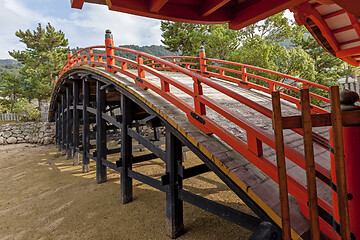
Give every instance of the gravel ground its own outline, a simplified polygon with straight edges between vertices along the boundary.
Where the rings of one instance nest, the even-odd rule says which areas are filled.
[[[119,174],[108,169],[108,182],[101,184],[95,184],[95,164],[91,161],[91,171],[87,173],[81,173],[81,166],[73,166],[71,161],[60,155],[54,145],[42,146],[28,144],[0,145],[0,240],[11,239],[154,239],[170,239],[165,234],[165,194],[139,182],[134,181],[134,201],[125,205],[121,204],[119,200],[120,193]],[[177,239],[248,239],[251,232],[184,202],[184,216],[185,234]],[[212,173],[207,173],[184,181],[184,188],[193,192],[240,210],[251,213],[238,197],[232,192]],[[157,178],[164,174],[164,164],[156,159],[136,165],[135,170]],[[200,162],[197,158],[188,151],[184,166],[190,166]]]

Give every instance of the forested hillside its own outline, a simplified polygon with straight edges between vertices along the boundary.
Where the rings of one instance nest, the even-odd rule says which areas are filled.
[[[4,74],[4,72],[14,73],[18,73],[22,65],[15,60],[11,59],[0,59],[0,76],[3,76]],[[1,78],[0,81],[1,83]]]
[[[165,46],[159,45],[142,46],[134,45],[120,45],[119,47],[127,48],[147,53],[158,57],[169,56],[179,55],[180,54],[176,52],[172,52],[166,49]],[[134,60],[135,61],[136,57],[134,54],[123,52],[116,51],[114,55]],[[72,53],[74,53],[80,50],[82,48],[77,47],[72,49]],[[100,53],[102,51],[96,51],[96,50],[93,52],[98,52]]]
[[[17,63],[17,61],[13,59],[0,59],[0,65],[15,64]]]

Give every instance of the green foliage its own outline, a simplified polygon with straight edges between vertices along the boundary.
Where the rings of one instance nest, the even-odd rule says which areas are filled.
[[[1,81],[0,84],[0,96],[9,100],[10,108],[10,112],[13,112],[14,106],[14,105],[19,97],[23,96],[24,92],[24,88],[23,83],[24,80],[21,76],[12,74],[8,72],[4,72],[4,75],[0,76]]]
[[[16,102],[14,106],[14,112],[19,114],[20,115],[24,116],[26,120],[36,121],[39,120],[41,112],[40,114],[40,112],[33,104],[29,103],[29,101],[25,99],[18,99],[20,100]]]
[[[35,31],[28,30],[24,31],[20,30],[16,32],[16,36],[26,45],[26,49],[22,51],[15,51],[9,52],[10,55],[23,65],[20,72],[26,79],[27,97],[41,100],[49,98],[54,82],[55,77],[59,72],[63,64],[67,60],[68,41],[62,31],[57,31],[48,23],[44,29],[40,23]]]
[[[200,46],[205,45],[207,50],[207,56],[211,58],[227,59],[230,53],[238,48],[240,43],[239,41],[241,36],[239,31],[229,30],[226,24],[218,25],[210,25],[192,24],[172,22],[161,22],[162,37],[165,39],[161,41],[166,45],[168,50],[175,52],[180,52],[184,56],[197,56]]]
[[[1,61],[3,61],[4,64],[1,64],[0,62],[0,76],[1,76],[5,75],[5,72],[7,72],[11,74],[19,74],[20,68],[21,70],[21,64],[16,61],[13,63],[6,63],[9,61],[5,61],[8,60],[10,61],[8,62],[12,62],[12,60],[10,59],[6,59],[6,60],[0,60]]]

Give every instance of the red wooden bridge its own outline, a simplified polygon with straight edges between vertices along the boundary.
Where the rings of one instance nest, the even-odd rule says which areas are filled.
[[[352,166],[345,166],[344,153],[355,151],[343,144],[343,131],[346,139],[357,131],[357,127],[342,127],[359,125],[359,111],[340,112],[339,87],[327,87],[288,75],[248,65],[215,59],[206,58],[205,49],[201,48],[198,56],[181,56],[160,58],[144,53],[114,46],[111,31],[106,31],[104,46],[91,46],[71,55],[61,71],[52,95],[49,119],[56,121],[57,130],[56,139],[60,150],[64,150],[69,158],[81,153],[84,173],[89,170],[89,159],[96,160],[96,174],[98,183],[106,182],[107,168],[121,172],[121,202],[126,203],[132,201],[132,179],[139,180],[166,193],[167,234],[175,239],[183,230],[182,213],[183,200],[253,231],[253,239],[321,239],[348,239],[359,237],[358,215],[356,208],[357,194],[353,183],[346,184],[345,170],[349,173]],[[189,178],[212,170],[253,210],[257,217],[243,213],[196,195],[182,188],[182,182]],[[231,22],[216,11],[225,12],[234,7],[235,1],[211,1],[207,4],[201,5],[202,15],[195,18],[190,11],[193,1],[188,1],[188,22],[229,22],[231,28],[239,28],[257,18],[242,22],[241,8]],[[150,12],[140,2],[136,6],[129,1],[114,1],[106,1],[110,9],[173,20],[180,20],[172,9],[177,1],[150,1]],[[266,9],[261,18],[290,6],[307,24],[315,20],[299,8],[310,5],[312,10],[319,9],[321,4],[304,1],[273,1],[280,6]],[[159,180],[133,170],[131,165],[160,157],[166,164],[163,176]],[[185,148],[193,152],[202,160],[203,164],[187,168],[183,167],[182,154]],[[133,157],[133,140],[150,150],[151,154]],[[346,48],[348,53],[342,59],[357,65],[357,46]],[[147,126],[154,133],[151,140],[137,129],[141,126]],[[264,0],[249,5],[249,1],[239,4],[250,11]],[[133,54],[136,60],[119,57],[118,51]],[[313,94],[310,89],[319,89],[328,94],[329,98]],[[106,142],[111,138],[121,142],[115,147],[109,147]],[[106,156],[118,153],[120,160],[112,163]],[[310,23],[307,27],[319,34],[315,28],[324,26]],[[81,7],[84,1],[72,1],[73,7]],[[277,76],[285,81],[274,81],[269,76]],[[332,48],[335,55],[346,50]],[[316,99],[321,105],[311,105],[311,99]],[[159,134],[159,128],[165,128],[165,135]],[[356,9],[353,14],[346,11],[346,16],[359,14]],[[357,29],[359,21],[351,26]]]

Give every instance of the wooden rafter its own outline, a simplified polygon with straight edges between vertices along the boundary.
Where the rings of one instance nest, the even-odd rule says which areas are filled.
[[[78,9],[82,9],[82,7],[84,3],[85,0],[71,0],[71,7],[74,8]]]
[[[291,8],[305,2],[304,0],[275,0],[271,1],[267,0],[262,0],[252,5],[245,9],[238,11],[235,16],[233,20],[229,22],[229,28],[232,29],[237,30],[259,21],[273,15],[286,9]]]
[[[203,16],[207,16],[211,14],[223,6],[227,3],[231,1],[229,0],[208,0],[210,1],[205,1],[203,5],[200,8],[200,15]]]
[[[151,0],[150,3],[150,12],[157,12],[169,1],[167,0]]]

